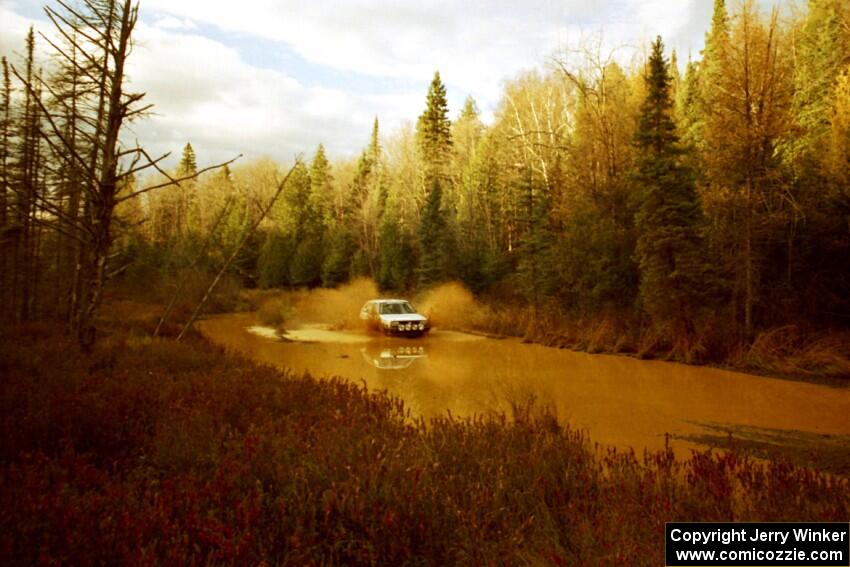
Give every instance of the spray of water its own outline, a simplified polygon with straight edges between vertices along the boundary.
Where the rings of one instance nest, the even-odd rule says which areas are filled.
[[[364,303],[371,299],[380,297],[376,284],[369,278],[358,278],[349,283],[334,289],[316,289],[300,296],[296,301],[294,316],[296,320],[302,323],[322,324],[333,330],[350,329],[359,329],[363,328],[363,323],[359,318],[359,312]]]
[[[381,293],[374,281],[368,278],[358,278],[349,283],[333,289],[317,289],[307,292],[296,292],[291,298],[293,308],[287,320],[287,327],[302,325],[322,325],[331,330],[361,330],[365,326],[359,317],[360,310],[367,301],[384,297],[405,298],[405,296],[391,293]],[[461,283],[449,282],[430,289],[418,295],[412,302],[417,311],[429,317],[432,327],[460,330],[474,327],[476,320],[484,315],[485,309]]]
[[[471,292],[458,282],[448,282],[426,291],[416,300],[416,306],[419,311],[428,316],[433,327],[438,327],[442,329],[451,329],[460,330],[472,328],[476,320],[482,316],[484,307],[474,298]]]

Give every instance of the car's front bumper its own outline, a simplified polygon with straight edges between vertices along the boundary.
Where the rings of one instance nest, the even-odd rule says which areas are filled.
[[[382,329],[385,334],[396,336],[420,336],[426,333],[430,330],[429,326],[425,324],[424,328],[420,328],[419,325],[414,325],[409,327],[402,325],[397,326],[382,326]]]

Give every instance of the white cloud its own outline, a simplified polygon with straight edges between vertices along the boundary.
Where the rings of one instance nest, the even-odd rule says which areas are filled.
[[[12,59],[14,53],[22,54],[24,51],[24,38],[32,22],[31,20],[20,15],[14,10],[15,5],[0,2],[0,32],[0,53],[8,59]]]
[[[150,26],[141,21],[137,26],[133,51],[128,61],[128,90],[145,92],[145,102],[155,104],[150,115],[130,125],[125,131],[126,143],[138,142],[155,155],[172,152],[169,164],[175,163],[185,142],[192,142],[201,162],[213,162],[231,158],[241,153],[248,158],[266,154],[280,160],[288,160],[300,153],[310,155],[321,141],[332,155],[348,155],[367,143],[373,117],[383,112],[380,102],[350,94],[338,89],[305,85],[282,71],[257,68],[245,62],[235,48],[192,32],[184,19],[179,27],[161,17]],[[37,30],[52,31],[47,21],[33,21],[0,4],[0,17],[4,23],[0,44],[3,53],[14,62],[23,50],[23,39],[30,25],[34,24]],[[40,61],[48,62],[42,53]]]
[[[183,30],[193,30],[197,27],[193,21],[187,18],[182,19],[171,16],[161,16],[156,19],[155,26],[162,29]]]
[[[388,77],[427,82],[436,68],[450,86],[494,102],[500,81],[521,69],[537,65],[556,45],[548,32],[560,19],[574,17],[584,21],[595,18],[594,3],[587,0],[573,0],[562,3],[546,0],[523,4],[512,2],[458,2],[451,0],[431,2],[354,1],[346,2],[278,2],[267,0],[244,2],[193,0],[174,2],[167,0],[148,0],[148,8],[182,17],[196,18],[227,31],[243,33],[286,44],[311,63],[377,77]]]
[[[485,117],[491,115],[499,99],[504,81],[527,69],[543,65],[554,50],[602,31],[604,50],[623,45],[635,47],[661,33],[668,47],[697,55],[710,20],[711,4],[708,0],[461,0],[347,0],[330,1],[316,0],[142,0],[136,47],[130,61],[131,88],[147,92],[147,102],[155,103],[155,115],[134,125],[132,133],[153,150],[179,152],[185,141],[192,141],[201,160],[219,160],[239,153],[268,154],[282,161],[301,151],[310,153],[320,141],[336,156],[355,153],[367,143],[373,117],[378,116],[385,134],[405,121],[415,121],[424,105],[427,84],[437,68],[447,86],[453,116],[468,93],[475,97]],[[5,55],[22,51],[22,38],[30,22],[23,14],[37,14],[41,0],[0,0],[0,48]]]
[[[362,146],[368,134],[370,120],[358,114],[358,101],[343,91],[321,87],[306,87],[297,80],[279,71],[256,68],[243,61],[235,49],[205,37],[139,24],[137,42],[129,67],[130,89],[146,91],[146,99],[156,104],[155,115],[133,128],[141,141],[159,152],[177,151],[190,140],[202,159],[220,160],[242,153],[249,155],[268,154],[280,159],[288,159],[300,152],[311,152],[320,141],[335,153],[347,153],[353,150],[345,134],[355,130],[363,132]]]
[[[510,0],[438,0],[407,2],[393,0],[305,1],[245,0],[237,3],[227,0],[146,0],[147,9],[202,21],[227,32],[234,32],[285,44],[310,63],[358,74],[426,83],[437,68],[456,103],[471,93],[485,112],[494,108],[500,95],[502,81],[521,71],[541,65],[558,48],[577,41],[582,34],[603,30],[608,45],[636,45],[662,34],[668,46],[684,51],[701,48],[701,35],[707,23],[704,0],[532,0],[520,3]]]

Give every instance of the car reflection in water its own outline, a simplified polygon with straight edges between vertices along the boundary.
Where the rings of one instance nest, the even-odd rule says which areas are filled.
[[[361,349],[361,353],[366,360],[377,368],[383,370],[398,370],[407,368],[417,360],[427,357],[427,353],[424,346],[412,345],[400,346],[370,345]]]

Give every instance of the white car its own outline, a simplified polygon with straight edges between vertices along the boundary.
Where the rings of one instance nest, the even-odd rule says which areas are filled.
[[[360,318],[373,328],[389,335],[418,336],[428,332],[430,328],[428,318],[418,313],[408,301],[399,299],[377,299],[368,301],[362,308],[360,312]]]

